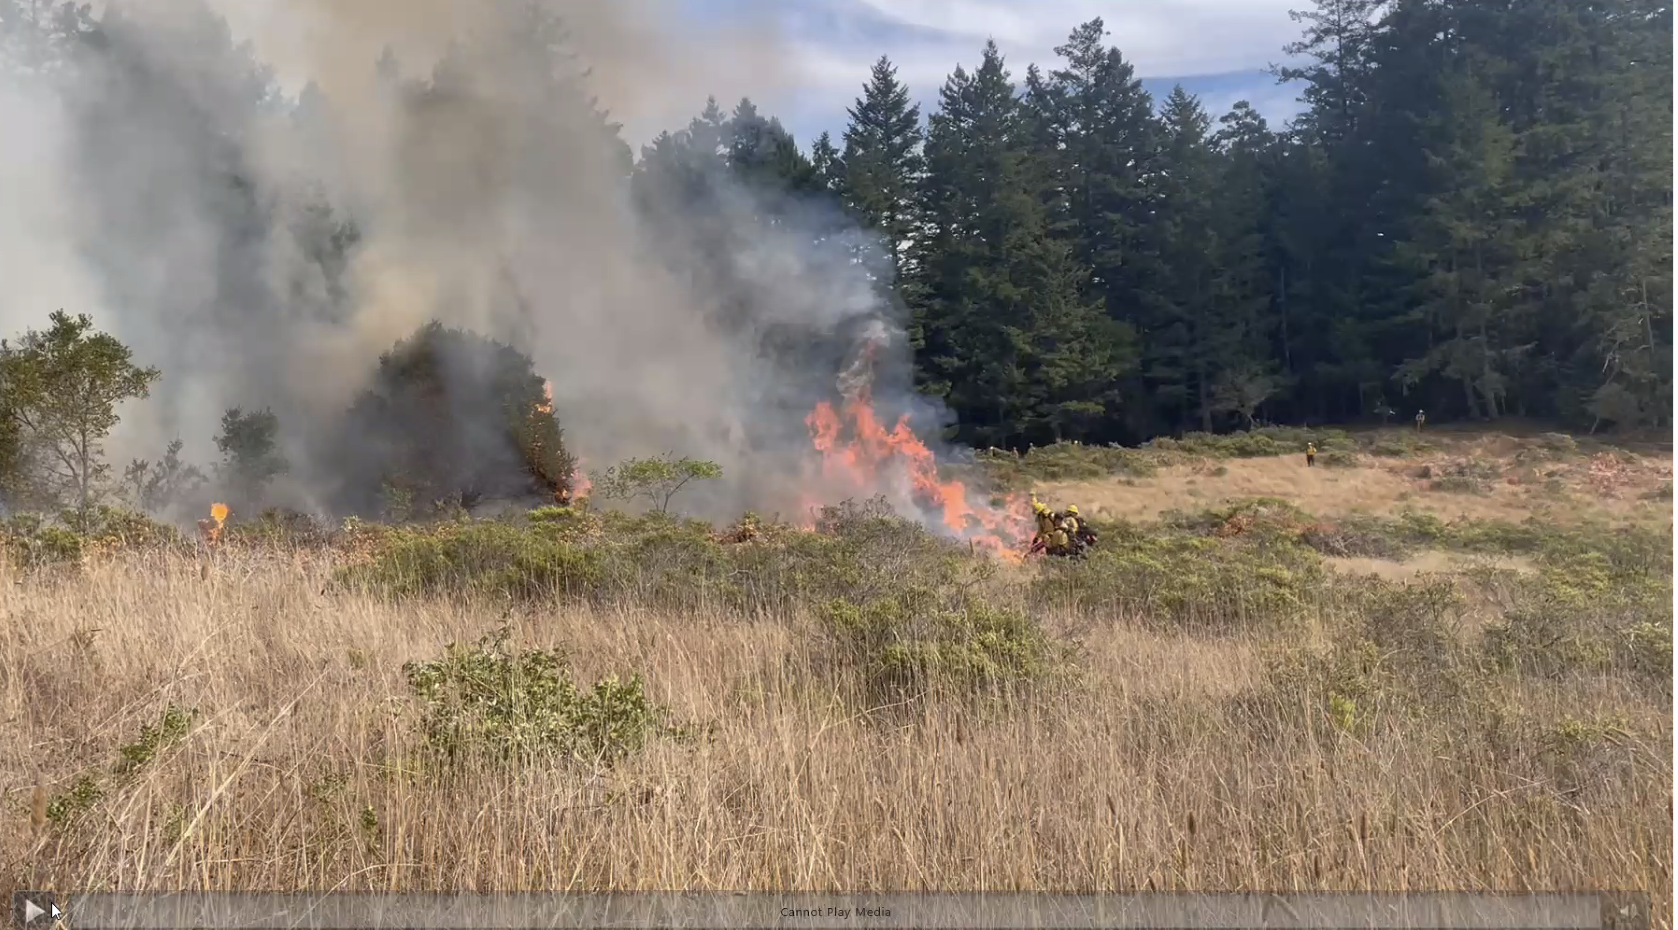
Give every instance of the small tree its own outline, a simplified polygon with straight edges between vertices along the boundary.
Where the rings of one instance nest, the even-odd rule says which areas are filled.
[[[197,467],[182,461],[179,454],[184,445],[178,437],[167,446],[165,456],[156,463],[141,459],[132,460],[124,473],[135,506],[150,513],[165,509],[185,493],[192,491],[206,480],[206,476]]]
[[[0,340],[0,397],[5,397],[17,434],[25,480],[42,498],[59,503],[73,502],[85,514],[109,468],[103,460],[102,442],[117,423],[116,404],[127,399],[148,397],[150,384],[160,376],[158,369],[134,366],[131,350],[113,336],[93,331],[91,318],[83,313],[73,318],[61,310],[50,315],[51,326],[45,332],[29,330],[16,347]]]
[[[1213,412],[1231,412],[1240,416],[1245,427],[1251,429],[1254,425],[1254,414],[1258,407],[1275,394],[1279,386],[1276,378],[1260,366],[1249,364],[1223,374],[1212,388],[1210,405]]]
[[[596,480],[599,495],[608,499],[631,500],[645,497],[657,513],[667,513],[670,501],[677,492],[695,480],[709,480],[721,478],[722,467],[713,462],[696,460],[685,457],[678,459],[668,453],[662,457],[642,459],[631,458],[609,468]]]
[[[224,457],[218,472],[229,491],[242,497],[248,502],[256,499],[269,481],[288,470],[290,464],[276,452],[278,425],[277,417],[269,410],[246,412],[235,406],[225,411],[221,421],[221,433],[214,441]]]
[[[10,496],[19,490],[23,478],[22,469],[23,459],[21,443],[21,429],[4,394],[0,392],[0,504],[4,503]]]

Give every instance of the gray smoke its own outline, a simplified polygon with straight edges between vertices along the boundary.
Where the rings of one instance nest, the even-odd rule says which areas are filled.
[[[471,329],[524,350],[551,384],[570,446],[594,469],[626,456],[672,452],[721,462],[728,479],[686,501],[706,514],[787,509],[817,493],[804,413],[835,393],[838,374],[867,346],[876,399],[899,406],[909,401],[900,316],[857,256],[866,237],[824,204],[766,192],[718,175],[701,178],[700,193],[631,180],[630,151],[606,130],[590,99],[646,137],[650,126],[680,128],[710,92],[770,91],[780,72],[779,43],[767,28],[699,33],[671,5],[637,0],[112,0],[96,49],[30,21],[13,0],[0,0],[5,65],[0,84],[0,276],[0,333],[41,325],[53,308],[87,313],[165,373],[151,399],[130,405],[109,451],[119,467],[126,455],[153,456],[178,435],[189,459],[207,463],[222,409],[273,407],[294,472],[279,492],[293,505],[328,512],[335,487],[327,448],[343,444],[342,417],[383,352],[431,319]],[[565,34],[546,34],[547,12],[560,14]]]

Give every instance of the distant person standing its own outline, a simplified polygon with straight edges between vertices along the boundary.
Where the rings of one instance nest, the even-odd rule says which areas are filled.
[[[1421,431],[1426,419],[1425,411],[1418,409],[1415,419],[1416,429],[1419,433]]]
[[[1308,467],[1314,467],[1314,462],[1317,451],[1313,443],[1308,443],[1305,456]]]

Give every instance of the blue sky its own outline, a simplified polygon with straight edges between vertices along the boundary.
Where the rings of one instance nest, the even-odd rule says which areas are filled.
[[[1076,25],[1100,15],[1109,31],[1108,42],[1121,50],[1157,100],[1178,83],[1201,98],[1214,120],[1238,100],[1248,99],[1276,129],[1299,110],[1296,88],[1278,85],[1264,70],[1284,58],[1281,47],[1299,36],[1299,27],[1287,16],[1290,9],[1310,8],[1310,0],[683,0],[689,14],[713,21],[772,23],[777,36],[792,49],[770,86],[750,93],[764,111],[779,116],[804,147],[824,129],[838,137],[846,122],[845,108],[859,95],[872,63],[881,54],[889,55],[925,113],[935,107],[938,87],[958,63],[972,69],[987,38],[995,38],[1016,80],[1022,79],[1028,63],[1051,68],[1058,60],[1052,51]]]

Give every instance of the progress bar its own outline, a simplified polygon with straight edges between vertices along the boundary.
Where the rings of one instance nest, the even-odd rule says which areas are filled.
[[[686,928],[837,930],[905,928],[955,930],[1649,930],[1649,898],[1643,893],[1546,893],[1234,894],[1156,893],[1083,895],[1019,893],[934,894],[812,893],[691,893],[669,892],[556,894],[216,893],[28,893],[54,900],[67,930],[238,930],[402,928],[417,930],[647,930]]]

